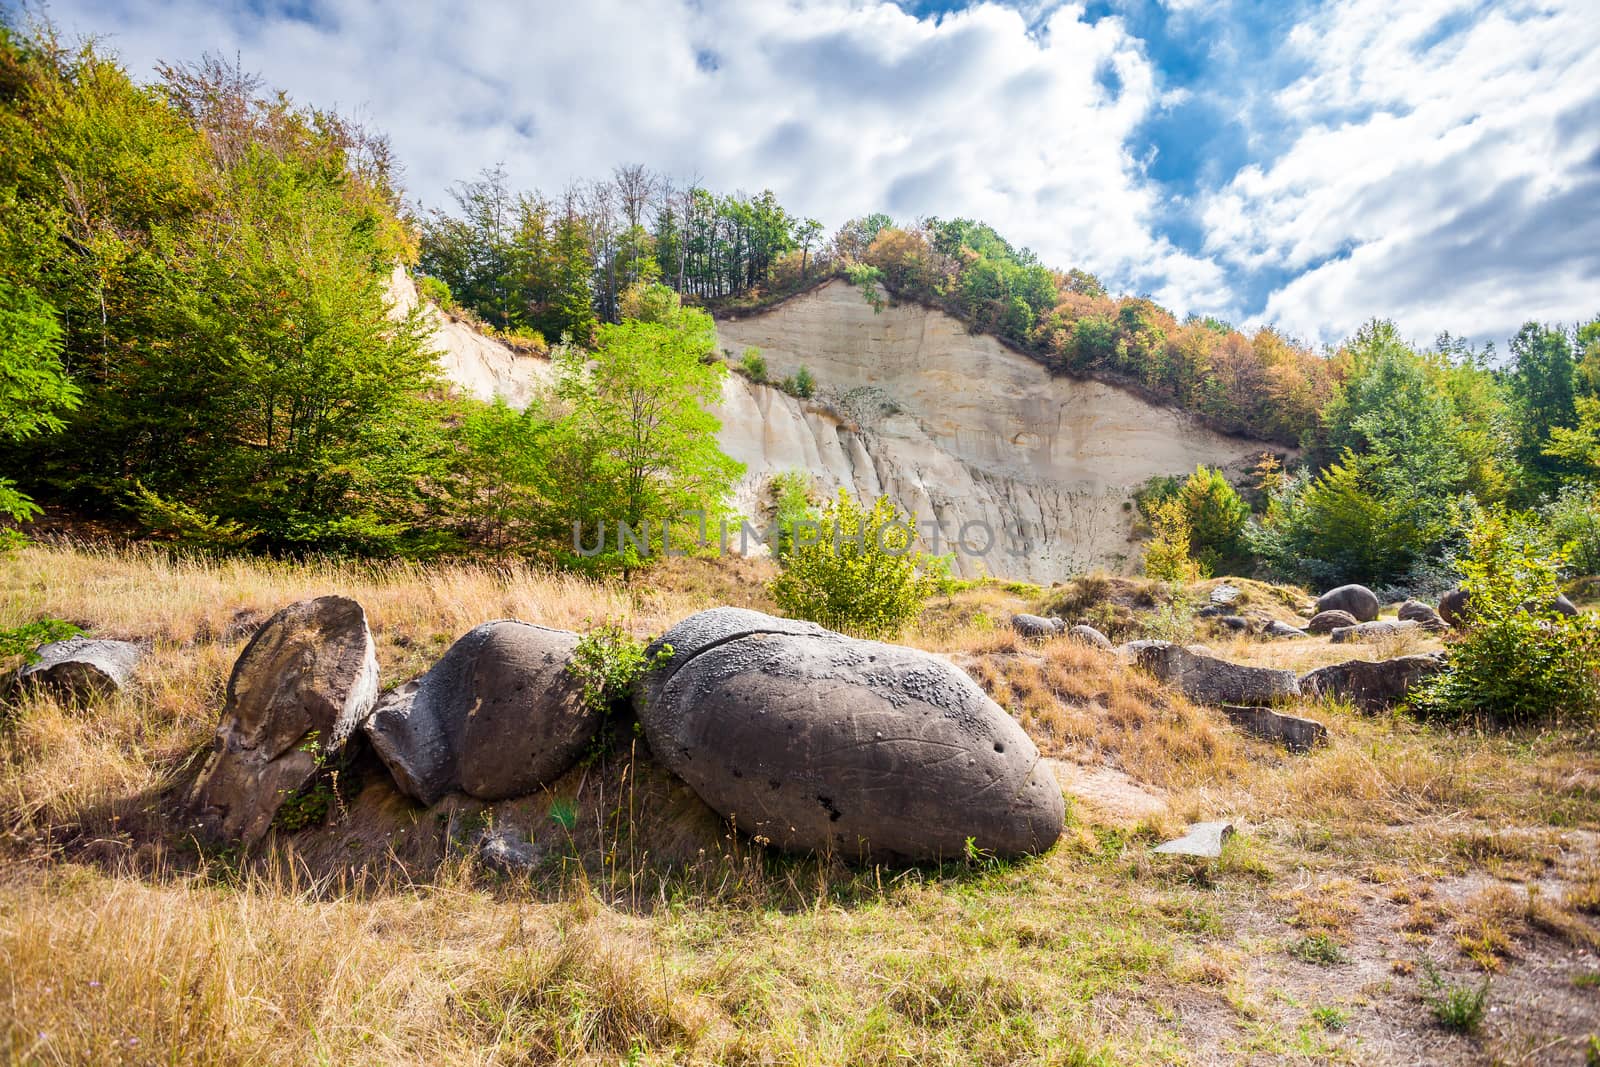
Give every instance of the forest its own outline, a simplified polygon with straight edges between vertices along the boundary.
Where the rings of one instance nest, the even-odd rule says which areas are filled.
[[[1138,505],[1152,532],[1163,503],[1176,499],[1200,566],[1317,583],[1358,580],[1399,590],[1445,587],[1469,529],[1485,508],[1507,508],[1575,574],[1600,571],[1600,317],[1576,324],[1527,323],[1501,351],[1446,335],[1423,347],[1380,318],[1338,346],[1317,351],[1266,326],[1246,333],[1213,318],[1177,315],[1144,296],[1115,296],[1089,271],[1048,267],[980,221],[862,215],[826,237],[821,222],[786,211],[773,194],[716,193],[633,164],[553,194],[512,188],[500,167],[458,184],[447,207],[407,204],[392,151],[383,136],[332,112],[299,106],[226,61],[167,66],[147,85],[89,46],[64,47],[47,33],[1,28],[0,49],[1,339],[1,507],[18,522],[47,505],[153,536],[210,548],[426,556],[455,552],[512,553],[586,566],[562,545],[571,520],[637,517],[665,503],[721,509],[740,471],[711,444],[718,377],[710,312],[760,307],[840,276],[877,295],[939,307],[1059,372],[1117,382],[1280,455],[1239,486],[1204,471],[1143,486]],[[420,317],[390,319],[384,282],[393,263],[409,263],[428,299],[518,348],[553,358],[561,385],[525,413],[451,396],[438,378]],[[662,409],[642,447],[633,432],[642,400]]]

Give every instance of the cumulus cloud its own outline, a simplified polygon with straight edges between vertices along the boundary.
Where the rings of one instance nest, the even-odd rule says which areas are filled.
[[[1526,318],[1568,320],[1600,310],[1600,84],[1592,75],[1600,25],[1581,5],[1509,5],[1481,13],[1455,0],[1435,0],[1399,8],[1382,0],[1343,0],[1294,29],[1288,44],[1305,60],[1304,74],[1277,94],[1276,103],[1294,135],[1290,148],[1270,163],[1249,165],[1205,201],[1206,250],[1232,269],[1283,271],[1290,279],[1269,295],[1260,316],[1306,336],[1332,341],[1375,314],[1394,318],[1411,334],[1424,339],[1443,329],[1484,338],[1506,337]]]
[[[931,214],[980,217],[1057,265],[1086,265],[1114,282],[1182,303],[1192,291],[1221,297],[1223,278],[1213,265],[1178,251],[1154,230],[1155,194],[1145,187],[1127,141],[1160,92],[1149,60],[1118,19],[1084,20],[1081,6],[1017,9],[988,4],[921,19],[890,3],[747,3],[736,0],[599,0],[579,5],[542,5],[536,14],[511,1],[398,8],[371,0],[330,0],[310,10],[223,8],[197,0],[58,0],[53,15],[70,29],[97,29],[134,69],[147,71],[154,60],[234,53],[300,99],[363,112],[392,135],[414,196],[437,205],[451,182],[503,161],[515,185],[552,191],[630,160],[722,190],[772,188],[789,209],[835,224],[879,208],[905,220]]]
[[[1244,12],[1245,0],[1116,0],[1112,17],[1091,17],[1080,2],[982,3],[923,17],[883,0],[594,0],[581,4],[384,4],[376,0],[54,0],[50,14],[68,31],[100,33],[137,74],[157,61],[233,54],[300,100],[356,113],[391,134],[415,199],[441,205],[451,182],[503,162],[514,185],[553,192],[631,161],[720,190],[774,191],[787,208],[833,226],[867,211],[981,218],[1057,267],[1085,266],[1119,289],[1149,293],[1175,309],[1280,323],[1305,338],[1335,340],[1372,314],[1393,315],[1416,337],[1444,328],[1503,338],[1525,317],[1572,318],[1594,310],[1600,232],[1600,84],[1584,69],[1600,46],[1600,24],[1576,0],[1467,6],[1459,0],[1421,0],[1400,10],[1386,0],[1327,0],[1286,31],[1296,6]],[[1160,66],[1176,41],[1206,40],[1210,59],[1179,75]],[[1163,130],[1170,156],[1162,161],[1151,130]],[[1174,20],[1154,37],[1151,11]],[[1181,191],[1164,170],[1189,169]]]

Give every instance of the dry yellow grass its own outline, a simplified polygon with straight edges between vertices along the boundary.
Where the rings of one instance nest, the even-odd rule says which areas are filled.
[[[1023,864],[868,870],[769,855],[694,812],[695,801],[629,746],[533,798],[491,806],[450,802],[423,813],[370,776],[325,826],[278,837],[262,855],[198,855],[172,833],[168,814],[209,743],[227,674],[242,644],[229,626],[304,596],[341,592],[362,601],[372,620],[386,685],[418,673],[472,624],[506,615],[569,628],[613,618],[643,637],[715,602],[764,607],[765,564],[674,561],[628,587],[490,563],[424,566],[181,560],[153,550],[33,546],[0,561],[0,629],[47,614],[152,643],[135,692],[75,709],[35,695],[8,709],[0,740],[0,1048],[8,1060],[39,1063],[128,1062],[962,1064],[1282,1061],[1381,1056],[1441,1063],[1495,1053],[1403,1024],[1391,1001],[1411,993],[1337,994],[1354,1018],[1346,1032],[1306,1024],[1305,1005],[1331,1002],[1344,964],[1313,968],[1275,947],[1319,931],[1383,973],[1410,967],[1395,952],[1490,954],[1507,972],[1593,954],[1600,769],[1590,738],[1574,734],[1501,737],[1451,733],[1326,702],[1297,708],[1329,724],[1332,742],[1302,757],[1241,735],[1221,717],[1093,649],[1063,639],[1030,645],[1009,631],[1009,614],[1041,606],[1035,590],[989,582],[934,601],[907,639],[964,665],[1050,754],[1146,787],[1167,809],[1141,823],[1100,822],[1086,803],[1052,854]],[[488,819],[528,828],[549,855],[537,878],[506,880],[478,871],[451,842]],[[1151,857],[1154,836],[1198,817],[1232,817],[1243,830],[1215,865]],[[1208,640],[1229,659],[1305,668],[1372,651],[1362,645]],[[1580,991],[1554,1023],[1548,996],[1524,1011],[1512,993],[1497,994],[1496,1019],[1557,1036],[1586,1032]],[[1252,599],[1288,612],[1295,594],[1249,588]],[[555,833],[548,812],[559,802],[577,813],[572,829]]]

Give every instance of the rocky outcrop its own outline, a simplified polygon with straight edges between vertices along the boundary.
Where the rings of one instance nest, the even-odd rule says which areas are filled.
[[[1276,703],[1300,694],[1297,676],[1291,671],[1234,664],[1167,641],[1147,640],[1128,643],[1123,650],[1132,663],[1162,681],[1175,685],[1190,699],[1200,703],[1216,705],[1251,705]]]
[[[363,728],[401,790],[426,805],[434,804],[449,792],[460,791],[485,801],[532,793],[568,770],[594,737],[600,725],[602,710],[584,705],[579,684],[565,669],[578,642],[577,634],[512,620],[501,620],[478,625],[452,645],[430,671],[385,695]]]
[[[1025,613],[1013,616],[1011,623],[1014,630],[1022,637],[1035,640],[1043,639],[1059,635],[1065,628],[1065,620],[1045,617]]]
[[[1359,621],[1351,613],[1341,610],[1328,610],[1317,612],[1308,623],[1305,628],[1308,633],[1321,635],[1331,633],[1334,629],[1353,627],[1357,625]]]
[[[357,602],[337,595],[298,602],[273,615],[255,634],[234,665],[211,757],[200,776],[190,802],[199,831],[207,837],[253,842],[265,834],[283,800],[307,784],[325,760],[338,751],[370,711],[378,694],[378,665],[365,613]]]
[[[1222,710],[1234,725],[1254,736],[1280,743],[1292,751],[1303,752],[1327,741],[1328,733],[1325,725],[1312,719],[1281,713],[1268,708],[1224,705]]]
[[[1104,650],[1109,651],[1114,648],[1113,644],[1107,636],[1097,629],[1085,624],[1078,624],[1070,627],[1067,631],[1068,637],[1076,641]]]
[[[1308,696],[1327,696],[1349,700],[1361,710],[1372,713],[1403,702],[1414,685],[1444,669],[1446,662],[1443,654],[1436,652],[1398,657],[1380,661],[1352,660],[1311,671],[1300,679],[1301,690]]]
[[[448,317],[432,304],[419,298],[416,286],[404,267],[396,266],[387,285],[392,317],[403,318],[420,306],[423,318],[430,332],[429,342],[438,354],[440,369],[446,379],[469,396],[487,402],[499,397],[512,407],[525,408],[540,390],[553,381],[554,372],[551,360],[518,353],[508,346]]]
[[[845,637],[813,625],[740,609],[720,608],[690,617],[671,629],[649,652],[670,644],[674,654],[666,665],[646,675],[635,696],[638,714],[654,755],[739,830],[785,849],[826,850],[852,859],[933,860],[961,856],[968,844],[1003,857],[1043,851],[1058,838],[1064,822],[1064,804],[1059,785],[1026,733],[963,673],[947,661],[914,649]]]
[[[1330,590],[1317,599],[1314,610],[1318,613],[1334,610],[1340,610],[1350,613],[1359,623],[1375,620],[1378,616],[1381,604],[1376,595],[1367,587],[1356,584],[1349,584]]]
[[[80,701],[123,690],[132,683],[134,672],[144,655],[139,645],[124,641],[76,637],[40,646],[36,661],[23,667],[17,674],[17,683],[22,686],[48,689],[70,700]]]
[[[1331,643],[1343,643],[1369,641],[1421,630],[1421,625],[1415,621],[1376,620],[1346,627],[1339,627],[1331,630]]]

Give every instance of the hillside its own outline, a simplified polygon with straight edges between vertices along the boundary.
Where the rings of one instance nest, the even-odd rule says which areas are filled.
[[[728,376],[720,409],[722,448],[747,467],[735,503],[746,515],[759,516],[771,477],[789,471],[805,471],[824,495],[843,487],[867,499],[885,494],[927,531],[936,520],[946,552],[966,527],[969,547],[982,549],[992,530],[996,541],[989,553],[957,552],[954,569],[962,576],[990,575],[1046,583],[1095,567],[1126,570],[1137,561],[1131,493],[1152,476],[1183,474],[1203,463],[1241,474],[1266,450],[1261,443],[1216,433],[1178,409],[1157,405],[1115,385],[1052,375],[1042,365],[940,311],[907,302],[876,311],[850,283],[836,280],[763,311],[718,320],[719,345],[725,356],[736,359],[748,346],[759,348],[776,380],[807,366],[818,378],[817,398],[807,401],[739,375]],[[429,308],[442,370],[452,383],[481,400],[498,396],[521,408],[549,376],[549,362],[523,355]],[[415,288],[398,270],[391,289],[401,312],[416,302]]]

